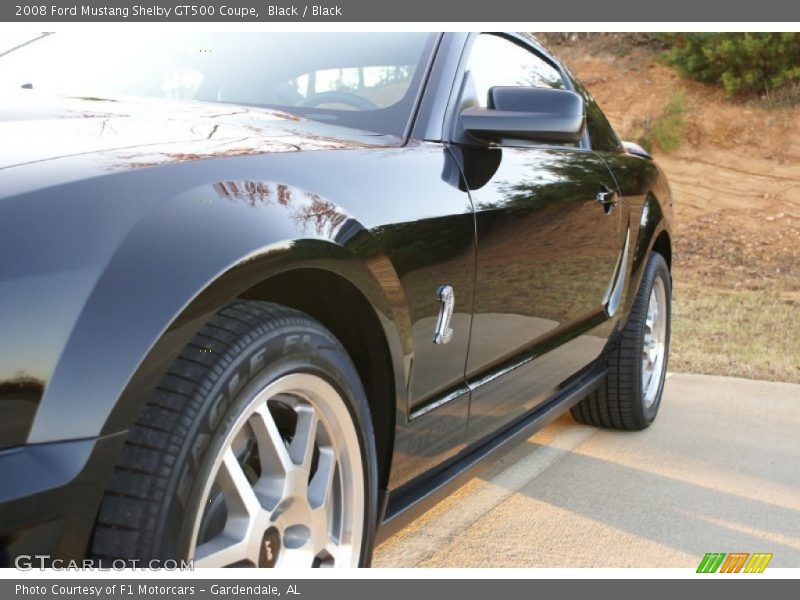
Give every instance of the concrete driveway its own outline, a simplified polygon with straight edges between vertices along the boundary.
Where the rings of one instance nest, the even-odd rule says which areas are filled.
[[[710,376],[670,374],[658,420],[647,430],[635,433],[600,430],[576,424],[568,415],[559,419],[377,549],[374,567],[696,567],[706,552],[774,552],[770,567],[800,567],[800,385]]]

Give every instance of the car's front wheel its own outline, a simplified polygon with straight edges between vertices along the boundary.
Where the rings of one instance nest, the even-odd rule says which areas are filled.
[[[375,451],[368,405],[357,372],[344,349],[328,330],[305,314],[272,304],[238,301],[219,312],[183,350],[132,428],[102,505],[93,540],[93,554],[102,559],[150,560],[172,558],[192,558],[196,567],[252,566],[259,567],[350,567],[368,564],[374,531],[375,507]]]
[[[630,430],[640,430],[649,426],[655,418],[660,406],[666,373],[670,342],[671,308],[671,278],[666,261],[658,252],[652,252],[648,260],[634,304],[625,326],[615,340],[607,349],[604,357],[608,371],[606,378],[599,388],[571,409],[573,417],[579,422],[600,427]]]

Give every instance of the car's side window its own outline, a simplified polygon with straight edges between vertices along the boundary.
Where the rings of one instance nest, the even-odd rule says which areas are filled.
[[[465,68],[470,72],[480,106],[486,107],[489,89],[496,86],[527,86],[565,89],[564,81],[559,71],[547,61],[509,39],[493,34],[482,34],[475,39]]]

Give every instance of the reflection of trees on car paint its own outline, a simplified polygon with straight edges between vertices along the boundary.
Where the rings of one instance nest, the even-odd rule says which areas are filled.
[[[287,185],[256,181],[228,181],[215,183],[213,186],[219,197],[234,201],[242,201],[253,207],[260,205],[268,206],[273,203],[291,209],[290,215],[300,231],[304,234],[312,233],[318,236],[333,239],[341,227],[349,217],[343,210],[330,201],[316,194]]]
[[[19,444],[24,443],[27,430],[20,428],[19,424],[33,418],[44,390],[45,383],[42,379],[32,376],[23,369],[14,373],[13,377],[5,378],[0,378],[0,406],[3,410],[1,414],[4,418],[0,418],[0,440],[7,444]]]
[[[621,245],[614,225],[620,216],[619,210],[605,216],[593,200],[602,182],[610,181],[610,174],[600,159],[582,150],[504,149],[496,176],[472,194],[477,213],[479,291],[476,295],[475,313],[509,313],[546,319],[555,326],[575,322],[584,316],[590,308],[599,308]],[[481,164],[473,155],[469,164]]]

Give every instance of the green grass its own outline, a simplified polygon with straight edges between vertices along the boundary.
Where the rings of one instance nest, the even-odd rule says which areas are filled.
[[[661,114],[643,125],[644,131],[638,139],[640,145],[650,152],[656,146],[666,153],[673,152],[681,145],[686,124],[684,119],[686,94],[685,90],[677,90],[663,107]]]
[[[671,354],[669,370],[681,372],[705,373],[800,383],[800,335],[798,311],[800,300],[797,296],[780,291],[776,288],[764,290],[721,290],[698,285],[677,282],[674,292]]]

